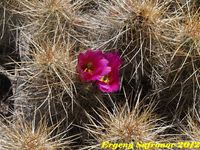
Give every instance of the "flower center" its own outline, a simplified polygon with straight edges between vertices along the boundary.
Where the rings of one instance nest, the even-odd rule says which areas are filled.
[[[108,76],[109,75],[107,75],[103,76],[100,80],[101,82],[108,83],[110,82],[110,80]]]
[[[93,70],[93,66],[91,62],[89,64],[88,62],[85,66],[84,72],[89,72],[90,74]]]

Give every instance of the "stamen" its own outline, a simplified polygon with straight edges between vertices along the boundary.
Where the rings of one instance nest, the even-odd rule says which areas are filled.
[[[110,79],[109,79],[108,75],[103,76],[100,80],[100,81],[105,83],[109,83]]]
[[[89,72],[90,74],[93,70],[93,66],[92,63],[87,63],[85,68],[84,71],[85,72]]]

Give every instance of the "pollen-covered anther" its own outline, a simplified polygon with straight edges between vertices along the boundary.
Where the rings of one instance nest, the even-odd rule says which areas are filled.
[[[104,76],[100,79],[100,81],[105,83],[109,83],[110,79],[108,75]]]
[[[94,68],[93,69],[93,64],[91,63],[87,63],[85,67],[84,72],[92,73],[90,72],[92,72]]]

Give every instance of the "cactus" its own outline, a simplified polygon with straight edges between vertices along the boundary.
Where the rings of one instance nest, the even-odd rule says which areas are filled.
[[[60,149],[104,149],[100,146],[103,142],[118,143],[153,142],[157,143],[168,142],[175,143],[179,141],[195,141],[199,139],[198,135],[200,100],[199,64],[200,38],[200,16],[198,0],[178,0],[174,1],[168,0],[83,0],[1,0],[0,5],[0,108],[0,149],[25,149],[29,150]]]

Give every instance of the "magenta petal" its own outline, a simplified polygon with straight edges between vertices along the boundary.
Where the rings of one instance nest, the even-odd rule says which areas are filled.
[[[107,80],[109,81],[100,81],[100,79],[97,83],[97,87],[103,92],[115,92],[119,90],[120,88],[120,80],[119,73],[120,67],[122,63],[122,61],[119,54],[115,52],[109,52],[105,54],[104,53],[105,58],[109,61],[108,65],[111,69],[111,70],[107,75],[109,79]]]
[[[103,92],[109,92],[107,93],[112,92],[117,92],[120,88],[120,84],[119,71],[117,70],[113,70],[113,72],[110,72],[108,75],[109,81],[110,82],[106,83],[102,81],[98,81],[97,84],[98,89],[102,91]]]
[[[98,80],[103,76],[107,74],[111,71],[111,68],[109,67],[108,66],[109,61],[106,59],[102,51],[98,50],[96,51],[89,49],[86,52],[82,53],[79,54],[78,59],[77,71],[79,74],[80,78],[84,81],[93,81]],[[89,68],[89,72],[87,66],[89,64],[93,67]]]
[[[116,52],[109,52],[105,54],[104,54],[106,59],[109,60],[109,67],[110,65],[113,69],[114,66],[115,69],[119,69],[122,63],[122,61],[119,54]]]
[[[110,71],[111,73],[111,67],[106,67],[103,71],[101,75],[101,77],[108,74]]]
[[[97,85],[98,89],[102,91],[103,92],[110,92],[110,88],[108,84],[102,83],[97,83]]]
[[[111,70],[111,67],[108,66],[109,61],[106,59],[101,59],[98,63],[99,67],[100,66],[96,71],[101,77],[108,74]]]
[[[99,89],[100,90],[103,92],[108,92],[106,93],[113,92],[117,92],[120,88],[120,82],[118,81],[119,82],[115,82],[111,84],[107,84],[102,82],[98,82],[97,85],[97,86]]]

